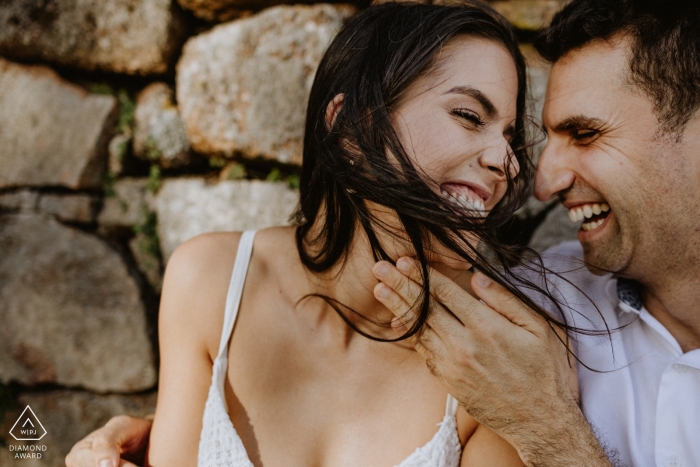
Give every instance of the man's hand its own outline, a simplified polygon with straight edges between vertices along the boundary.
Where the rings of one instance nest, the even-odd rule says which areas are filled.
[[[138,418],[121,415],[111,418],[105,426],[91,433],[74,445],[65,460],[67,467],[137,467],[143,463],[152,424],[152,418]]]
[[[580,410],[570,386],[571,365],[563,342],[567,334],[554,332],[548,323],[503,288],[482,274],[475,274],[471,282],[472,288],[482,302],[436,271],[430,270],[431,294],[430,315],[415,344],[430,369],[474,418],[511,443],[527,465],[548,466],[611,466]],[[419,267],[410,258],[400,258],[396,267],[387,262],[378,262],[372,271],[381,282],[375,287],[375,296],[396,315],[395,327],[403,333],[417,316],[413,306],[421,292]]]

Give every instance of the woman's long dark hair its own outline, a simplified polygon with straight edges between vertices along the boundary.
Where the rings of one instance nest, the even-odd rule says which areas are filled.
[[[484,4],[475,1],[453,6],[395,3],[377,5],[362,11],[345,25],[331,44],[317,70],[308,105],[300,186],[300,203],[296,213],[296,243],[302,263],[312,272],[325,272],[344,259],[359,224],[367,237],[375,259],[392,261],[377,238],[376,229],[392,230],[373,215],[365,201],[373,202],[395,211],[421,265],[423,280],[423,293],[418,304],[421,312],[406,334],[398,338],[385,338],[359,326],[347,313],[354,311],[331,297],[322,296],[356,332],[372,339],[386,341],[405,339],[421,329],[429,313],[429,282],[426,250],[433,238],[497,282],[552,323],[567,329],[566,321],[558,322],[521,290],[535,290],[550,296],[541,286],[511,271],[511,265],[518,262],[519,251],[498,242],[496,232],[525,200],[533,175],[524,125],[526,104],[526,68],[514,32],[502,16]],[[415,167],[402,146],[393,126],[391,117],[407,88],[421,76],[432,71],[442,48],[456,36],[467,36],[492,41],[503,46],[513,58],[518,77],[517,114],[509,161],[517,160],[520,170],[516,176],[507,175],[508,188],[504,197],[486,218],[476,217],[442,197],[430,187],[419,167]],[[326,121],[326,108],[337,94],[344,94],[344,102],[331,128]],[[485,250],[492,252],[488,258],[467,240],[466,234],[478,236]],[[389,323],[377,323],[366,317],[365,321],[379,327],[388,327]],[[396,156],[394,161],[387,160],[387,151]],[[346,141],[352,141],[352,149],[348,149]]]

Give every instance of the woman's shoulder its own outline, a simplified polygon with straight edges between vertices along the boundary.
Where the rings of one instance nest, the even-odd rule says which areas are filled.
[[[238,232],[217,232],[199,235],[180,245],[168,260],[164,279],[159,319],[161,332],[170,332],[186,331],[206,348],[209,356],[215,356],[217,351],[224,318],[224,309],[226,297],[242,233]]]
[[[159,321],[161,332],[188,333],[205,347],[211,359],[215,357],[218,351],[224,319],[226,299],[240,242],[242,237],[242,232],[218,232],[199,235],[180,245],[168,260],[164,280]],[[254,295],[258,292],[267,293],[263,285],[279,279],[276,275],[279,258],[288,256],[290,248],[293,248],[293,229],[288,227],[279,227],[261,230],[257,233],[255,239],[255,253],[247,275],[255,280],[249,281],[246,289]]]

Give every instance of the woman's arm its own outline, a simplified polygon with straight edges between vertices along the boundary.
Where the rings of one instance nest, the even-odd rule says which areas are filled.
[[[480,424],[469,439],[463,451],[460,467],[522,467],[525,465],[520,458],[515,448],[503,439],[484,426]]]
[[[165,275],[159,317],[159,341],[161,358],[157,406],[145,464],[156,467],[196,467],[203,412],[212,378],[212,363],[217,351],[223,323],[225,299],[240,234],[208,234],[191,240],[179,247],[170,259]]]

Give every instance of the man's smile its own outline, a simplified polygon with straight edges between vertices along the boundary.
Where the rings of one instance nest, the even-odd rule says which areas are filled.
[[[607,217],[610,213],[610,206],[606,203],[587,203],[574,206],[567,206],[569,219],[573,222],[585,221],[581,225],[581,230],[588,231],[594,230],[602,225]]]

